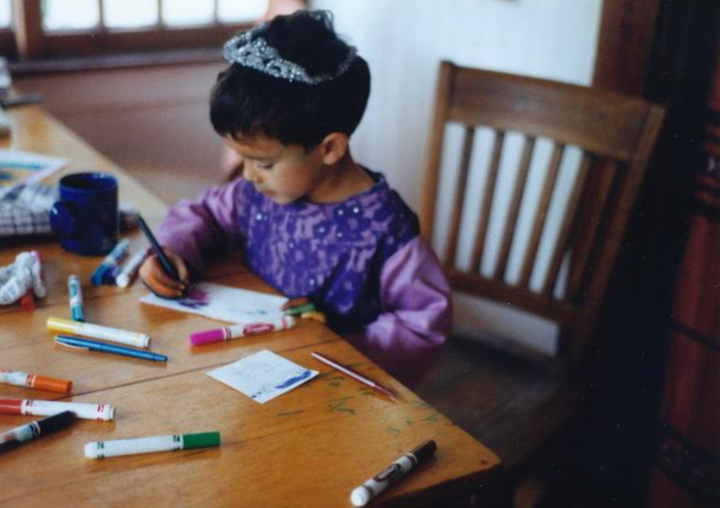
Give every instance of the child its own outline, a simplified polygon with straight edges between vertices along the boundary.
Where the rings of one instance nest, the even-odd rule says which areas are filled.
[[[220,75],[211,95],[211,120],[215,129],[244,161],[242,178],[203,193],[196,201],[183,200],[173,207],[158,229],[158,238],[183,279],[177,283],[164,274],[155,256],[149,257],[140,270],[141,277],[152,290],[165,297],[179,297],[189,283],[191,270],[200,274],[204,255],[239,246],[250,269],[289,298],[308,297],[328,318],[328,325],[402,381],[413,386],[428,369],[450,330],[450,289],[433,251],[420,238],[417,217],[388,185],[384,177],[357,164],[350,155],[349,138],[362,118],[370,91],[370,76],[366,61],[336,35],[328,12],[301,11],[289,16],[281,16],[231,39],[225,46],[224,57],[232,64]]]

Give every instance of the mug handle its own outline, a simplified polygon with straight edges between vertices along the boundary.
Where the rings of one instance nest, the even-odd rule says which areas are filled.
[[[57,201],[52,206],[49,213],[49,219],[51,228],[55,233],[60,235],[71,236],[75,235],[77,228],[77,219],[74,211],[74,207],[69,203],[61,201]]]

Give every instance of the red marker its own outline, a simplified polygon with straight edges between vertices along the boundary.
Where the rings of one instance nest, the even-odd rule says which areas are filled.
[[[211,330],[204,331],[191,334],[190,339],[191,345],[196,346],[257,334],[288,329],[294,327],[295,323],[295,319],[290,316],[281,316],[254,323],[233,325]]]

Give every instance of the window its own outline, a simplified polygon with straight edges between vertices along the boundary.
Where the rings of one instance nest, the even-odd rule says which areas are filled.
[[[11,23],[11,0],[0,0],[0,30],[9,30]]]
[[[124,53],[144,53],[155,50],[170,50],[200,48],[217,48],[230,37],[262,17],[275,2],[282,4],[285,0],[13,0],[0,0],[0,52],[19,58],[38,59],[60,57],[95,56]]]

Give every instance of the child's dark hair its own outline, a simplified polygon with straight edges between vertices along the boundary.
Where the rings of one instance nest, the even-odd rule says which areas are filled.
[[[221,135],[250,137],[261,135],[276,139],[285,145],[298,144],[308,150],[316,146],[330,133],[339,132],[351,135],[359,124],[365,110],[370,90],[370,75],[367,61],[356,55],[345,72],[335,78],[313,85],[271,76],[235,62],[220,74],[211,94],[210,115],[214,129]],[[278,16],[256,32],[270,45],[277,50],[282,58],[303,67],[311,77],[334,73],[347,59],[351,49],[334,31],[331,14],[326,11],[300,11],[288,16]]]

